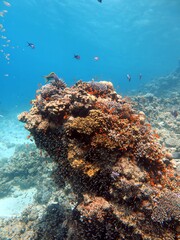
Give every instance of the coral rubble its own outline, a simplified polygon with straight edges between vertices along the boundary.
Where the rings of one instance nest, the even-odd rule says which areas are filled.
[[[32,107],[29,112],[24,112],[19,115],[19,120],[25,123],[26,128],[34,139],[37,147],[46,151],[57,163],[58,167],[54,175],[55,180],[62,179],[70,184],[74,192],[78,197],[78,201],[70,216],[63,222],[64,234],[62,239],[94,240],[103,239],[113,240],[118,239],[152,239],[156,240],[163,239],[178,239],[179,235],[180,207],[180,199],[178,191],[178,178],[170,159],[166,160],[167,153],[161,146],[157,135],[146,121],[144,112],[135,112],[129,99],[123,98],[114,91],[112,83],[108,82],[77,82],[73,87],[69,88],[59,80],[47,84],[38,90],[36,99],[32,101]]]
[[[180,94],[178,91],[173,93],[171,91],[167,92],[168,96],[166,97],[158,97],[151,93],[134,96],[132,98],[135,104],[134,106],[138,111],[142,111],[145,113],[148,120],[156,130],[159,137],[160,143],[164,145],[168,149],[169,153],[166,154],[166,158],[173,159],[171,162],[175,161],[175,166],[179,175],[180,175],[180,143],[179,139],[180,133]]]

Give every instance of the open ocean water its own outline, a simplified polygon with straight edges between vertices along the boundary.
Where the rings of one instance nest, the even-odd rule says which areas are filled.
[[[144,94],[146,99],[156,98],[158,104],[157,111],[161,109],[170,117],[172,124],[169,129],[171,133],[171,139],[167,138],[168,131],[164,136],[162,126],[166,126],[163,116],[158,121],[146,105],[143,110],[152,117],[152,123],[161,131],[167,146],[176,154],[176,158],[180,159],[180,147],[177,143],[180,135],[179,128],[175,121],[179,121],[180,63],[180,0],[82,0],[10,0],[6,1],[0,0],[0,125],[0,180],[1,184],[0,197],[0,217],[5,218],[20,216],[21,212],[35,200],[39,204],[46,204],[50,198],[46,188],[44,196],[39,197],[37,193],[38,185],[39,180],[33,166],[31,173],[24,172],[27,167],[25,163],[18,167],[21,171],[17,172],[16,168],[18,159],[26,159],[23,154],[28,154],[28,160],[32,156],[45,162],[41,152],[35,146],[28,133],[17,119],[17,115],[23,111],[28,111],[31,107],[30,101],[35,98],[36,90],[45,83],[44,77],[53,71],[68,84],[66,85],[71,86],[79,80],[88,81],[111,81],[118,93],[124,96],[133,95],[135,100],[139,99]],[[168,101],[157,99],[159,97],[163,98],[173,97]],[[177,71],[179,75],[173,78],[171,74]],[[26,181],[29,175],[31,180]],[[151,108],[156,108],[152,103]],[[44,174],[49,174],[47,169]],[[49,170],[53,166],[49,165]],[[23,184],[19,184],[22,179]],[[8,173],[4,174],[7,169]]]

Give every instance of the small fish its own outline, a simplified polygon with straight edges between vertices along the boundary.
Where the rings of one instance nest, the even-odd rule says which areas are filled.
[[[178,115],[178,111],[177,110],[173,110],[172,112],[171,110],[171,114],[176,118]]]
[[[30,139],[32,135],[30,134],[25,138]]]
[[[9,2],[5,1],[3,1],[4,5],[8,6],[9,8],[11,5]]]
[[[102,0],[96,0],[101,3],[102,3]]]
[[[58,81],[60,80],[58,76],[53,72],[52,72],[46,76],[43,77],[46,79],[46,82],[51,81],[53,80]]]
[[[131,81],[131,78],[130,74],[128,74],[126,75],[129,82]]]
[[[81,56],[80,58],[80,55],[75,55],[74,53],[74,58],[78,60],[80,60]]]
[[[98,61],[99,59],[98,55],[97,57],[96,55],[94,58],[95,61]]]
[[[5,36],[0,36],[1,39],[7,39],[7,37]]]
[[[32,43],[27,42],[28,46],[29,47],[33,49],[35,49],[35,45]]]
[[[139,76],[139,80],[143,79],[142,78],[142,74],[140,72]]]
[[[0,12],[0,17],[4,17],[4,12]]]

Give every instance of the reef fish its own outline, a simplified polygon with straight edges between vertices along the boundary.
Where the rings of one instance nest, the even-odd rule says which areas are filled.
[[[32,48],[33,50],[35,47],[36,46],[32,43],[26,42],[28,43],[28,47]]]
[[[171,114],[176,118],[178,115],[178,111],[177,110],[173,110],[172,112],[171,110]]]
[[[74,53],[74,58],[78,60],[80,60],[80,55],[75,55]]]
[[[129,82],[131,81],[131,78],[130,74],[128,74],[126,75]]]
[[[98,55],[97,57],[96,55],[94,58],[95,61],[98,61],[99,59]]]
[[[43,77],[46,79],[46,82],[51,81],[53,80],[58,81],[60,80],[58,76],[53,72],[52,72],[46,76]]]

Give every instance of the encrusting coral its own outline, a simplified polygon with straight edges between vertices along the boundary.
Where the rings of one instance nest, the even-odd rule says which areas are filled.
[[[70,88],[66,87],[63,81],[59,80],[47,84],[37,91],[36,99],[32,101],[32,107],[29,112],[24,112],[19,115],[19,120],[25,123],[26,128],[34,139],[37,146],[47,152],[58,164],[58,170],[56,174],[71,184],[78,197],[78,204],[72,212],[72,220],[67,222],[67,239],[136,239],[178,239],[179,234],[180,206],[180,198],[178,192],[178,178],[170,160],[165,160],[165,151],[158,142],[158,136],[146,121],[144,112],[136,113],[129,99],[123,98],[114,91],[112,83],[108,82],[84,82],[80,81]],[[162,208],[165,213],[160,215]]]

